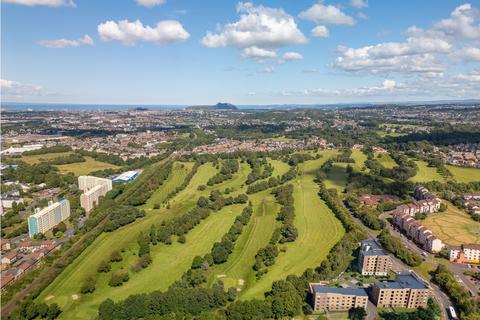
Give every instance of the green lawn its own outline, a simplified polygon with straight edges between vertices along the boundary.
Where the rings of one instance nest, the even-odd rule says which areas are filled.
[[[278,160],[269,159],[268,161],[273,165],[274,169],[272,176],[275,177],[280,176],[286,173],[290,168],[290,166],[286,163],[282,161]]]
[[[353,149],[352,152],[351,158],[355,160],[355,163],[350,165],[357,171],[362,171],[362,168],[364,168],[364,164],[367,159],[367,157],[362,151],[357,149]]]
[[[284,279],[287,275],[292,274],[300,275],[308,268],[314,268],[325,258],[329,251],[333,246],[344,234],[344,230],[342,226],[330,210],[318,196],[318,187],[313,181],[314,173],[329,156],[335,154],[331,152],[325,152],[323,158],[316,160],[305,162],[299,166],[301,172],[298,178],[293,182],[294,186],[295,210],[296,215],[294,223],[298,230],[299,234],[298,238],[293,242],[280,246],[286,251],[280,253],[276,260],[275,264],[269,268],[268,273],[259,280],[249,284],[241,293],[241,299],[262,298],[265,291],[270,290],[272,282],[277,280]]]
[[[115,169],[119,168],[118,166],[96,160],[90,157],[85,156],[86,162],[81,162],[61,165],[57,165],[57,167],[61,173],[72,173],[76,176],[86,175],[92,172],[100,170],[109,169]]]
[[[443,182],[444,178],[437,172],[437,168],[435,167],[428,167],[427,163],[423,161],[417,160],[419,161],[415,161],[419,169],[416,175],[410,179],[411,181],[415,182],[419,182],[438,181]]]
[[[335,163],[332,168],[328,173],[328,178],[324,181],[326,188],[330,189],[331,188],[335,189],[339,192],[337,193],[342,193],[344,190],[347,183],[348,174],[346,170],[347,163]]]
[[[386,168],[392,168],[396,166],[397,165],[395,161],[392,158],[389,153],[375,153],[375,159],[376,159]]]
[[[42,162],[48,161],[62,157],[66,157],[74,152],[69,151],[67,152],[51,153],[36,155],[25,155],[21,157],[21,160],[30,165],[35,164]]]
[[[480,169],[478,168],[456,167],[458,166],[445,165],[452,174],[455,180],[458,182],[468,183],[469,182],[480,181]]]

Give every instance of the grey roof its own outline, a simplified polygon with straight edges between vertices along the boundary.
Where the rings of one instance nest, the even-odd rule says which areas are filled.
[[[390,289],[427,289],[427,286],[416,277],[413,275],[409,273],[405,274],[399,274],[397,275],[397,279],[394,281],[376,282],[376,284],[379,288]]]
[[[320,285],[312,285],[314,292],[319,293],[331,293],[347,295],[364,296],[368,296],[365,290],[365,289],[350,288],[346,288],[328,287]]]
[[[362,243],[361,247],[361,251],[364,256],[374,256],[372,255],[379,256],[384,256],[388,254],[383,250],[381,246],[378,245],[375,241],[371,240],[363,240]]]

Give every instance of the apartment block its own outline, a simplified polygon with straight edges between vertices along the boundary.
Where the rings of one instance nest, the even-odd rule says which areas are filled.
[[[386,276],[388,272],[392,267],[392,261],[390,257],[375,241],[371,240],[366,240],[362,242],[358,260],[359,265],[359,269],[362,275],[382,276]]]
[[[415,187],[414,192],[414,197],[418,200],[433,199],[437,198],[436,195],[431,192],[426,188],[423,186],[419,185]]]
[[[449,248],[449,261],[457,263],[480,263],[480,244],[465,244],[460,246],[453,246]]]
[[[87,215],[98,205],[99,198],[106,195],[106,193],[112,189],[112,181],[108,179],[100,178],[92,176],[80,176],[78,179],[79,187],[84,193],[80,197],[81,208],[84,208]]]
[[[368,295],[364,289],[348,288],[327,287],[321,284],[311,283],[310,286],[310,292],[312,296],[312,306],[315,311],[331,312],[340,311],[347,311],[353,308],[364,308],[366,309],[368,301]]]
[[[391,281],[377,282],[372,286],[371,297],[372,300],[377,307],[384,308],[392,307],[397,308],[407,308],[412,309],[420,307],[426,307],[428,299],[432,294],[431,290],[415,273],[399,273],[395,281]]]
[[[70,204],[68,200],[64,199],[54,203],[50,201],[48,206],[40,210],[37,210],[37,212],[29,217],[28,220],[29,236],[32,237],[39,233],[44,233],[52,229],[61,222],[69,218],[70,216]]]

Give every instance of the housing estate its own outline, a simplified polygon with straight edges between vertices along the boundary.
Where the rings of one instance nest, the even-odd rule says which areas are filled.
[[[452,262],[464,264],[462,263],[480,263],[480,244],[464,244],[460,246],[453,246],[449,247],[449,260]]]
[[[39,233],[44,233],[52,229],[61,222],[69,218],[70,216],[70,204],[68,200],[63,199],[58,202],[53,203],[51,200],[46,208],[40,209],[37,208],[36,213],[32,215],[28,218],[28,224],[29,236],[32,237]]]
[[[368,301],[368,295],[365,289],[349,288],[328,287],[320,283],[310,283],[310,291],[312,299],[312,306],[315,311],[327,311],[331,312],[338,311],[347,311],[353,308],[364,308],[366,309]]]
[[[392,261],[390,257],[375,241],[371,240],[363,240],[361,246],[359,253],[358,261],[359,269],[362,275],[382,276],[386,276],[388,272],[392,267]]]
[[[92,176],[79,176],[78,181],[79,187],[84,193],[80,197],[81,208],[84,208],[87,215],[92,211],[98,203],[100,197],[106,195],[106,193],[112,189],[112,182],[110,179],[100,178]]]

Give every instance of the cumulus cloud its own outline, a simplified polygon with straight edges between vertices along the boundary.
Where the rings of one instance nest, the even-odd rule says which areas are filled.
[[[139,5],[144,6],[150,8],[155,7],[153,6],[158,6],[162,5],[167,1],[165,0],[135,0]]]
[[[451,14],[449,18],[438,21],[440,22],[435,23],[434,28],[444,32],[445,34],[455,36],[460,36],[467,39],[473,39],[480,40],[480,24],[475,23],[475,19],[478,15],[478,10],[473,8],[471,4],[467,3],[455,8]]]
[[[170,20],[160,21],[154,26],[144,26],[142,22],[138,20],[131,22],[127,20],[122,20],[117,22],[113,21],[106,21],[105,23],[99,24],[97,28],[100,38],[104,41],[119,41],[126,45],[134,45],[139,41],[158,43],[171,43],[181,41],[188,39],[190,35],[183,27],[181,23],[175,20]]]
[[[350,4],[351,6],[356,8],[359,9],[363,8],[368,7],[368,0],[350,0]]]
[[[303,57],[300,53],[296,52],[287,52],[283,55],[282,59],[286,61],[299,60],[303,59]]]
[[[368,16],[364,13],[363,12],[359,12],[358,11],[357,16],[359,19],[368,20]]]
[[[461,73],[454,77],[457,80],[459,80],[467,82],[479,83],[480,85],[480,69],[475,69],[477,70],[472,70],[472,71],[466,74]]]
[[[266,67],[258,69],[257,70],[258,73],[272,73],[276,70],[275,69],[273,66],[269,66],[267,67]]]
[[[72,7],[76,7],[75,1],[71,0],[2,0],[1,2],[3,3],[7,3],[20,5],[29,6],[41,6],[58,7],[65,6]]]
[[[299,17],[306,20],[312,21],[318,24],[322,24],[329,25],[327,24],[336,25],[354,25],[355,22],[353,18],[342,12],[339,8],[332,5],[325,5],[320,1],[312,6],[299,14]]]
[[[474,47],[466,47],[460,49],[456,51],[450,56],[454,62],[465,62],[476,61],[480,61],[480,48]]]
[[[293,17],[286,13],[283,9],[260,6],[256,6],[249,2],[240,2],[237,6],[237,12],[241,15],[237,22],[226,24],[218,28],[217,32],[209,32],[201,39],[201,43],[206,47],[210,48],[231,47],[243,50],[244,55],[246,50],[260,52],[259,49],[273,57],[272,52],[274,52],[279,48],[296,44],[303,44],[307,42],[307,39],[299,29]]]
[[[275,51],[261,48],[254,46],[243,49],[241,55],[246,58],[257,58],[261,59],[270,58],[275,58],[277,55]]]
[[[312,35],[315,37],[320,37],[325,38],[329,36],[329,30],[324,26],[320,25],[315,27],[312,29]]]
[[[85,35],[85,36],[79,39],[75,40],[62,39],[48,40],[42,40],[38,42],[38,44],[44,47],[49,48],[59,48],[78,47],[84,45],[93,45],[94,43],[93,39],[88,35]]]
[[[25,84],[12,80],[0,79],[0,88],[2,96],[9,97],[16,97],[41,96],[45,95],[45,93],[42,86],[38,85],[30,84]]]

